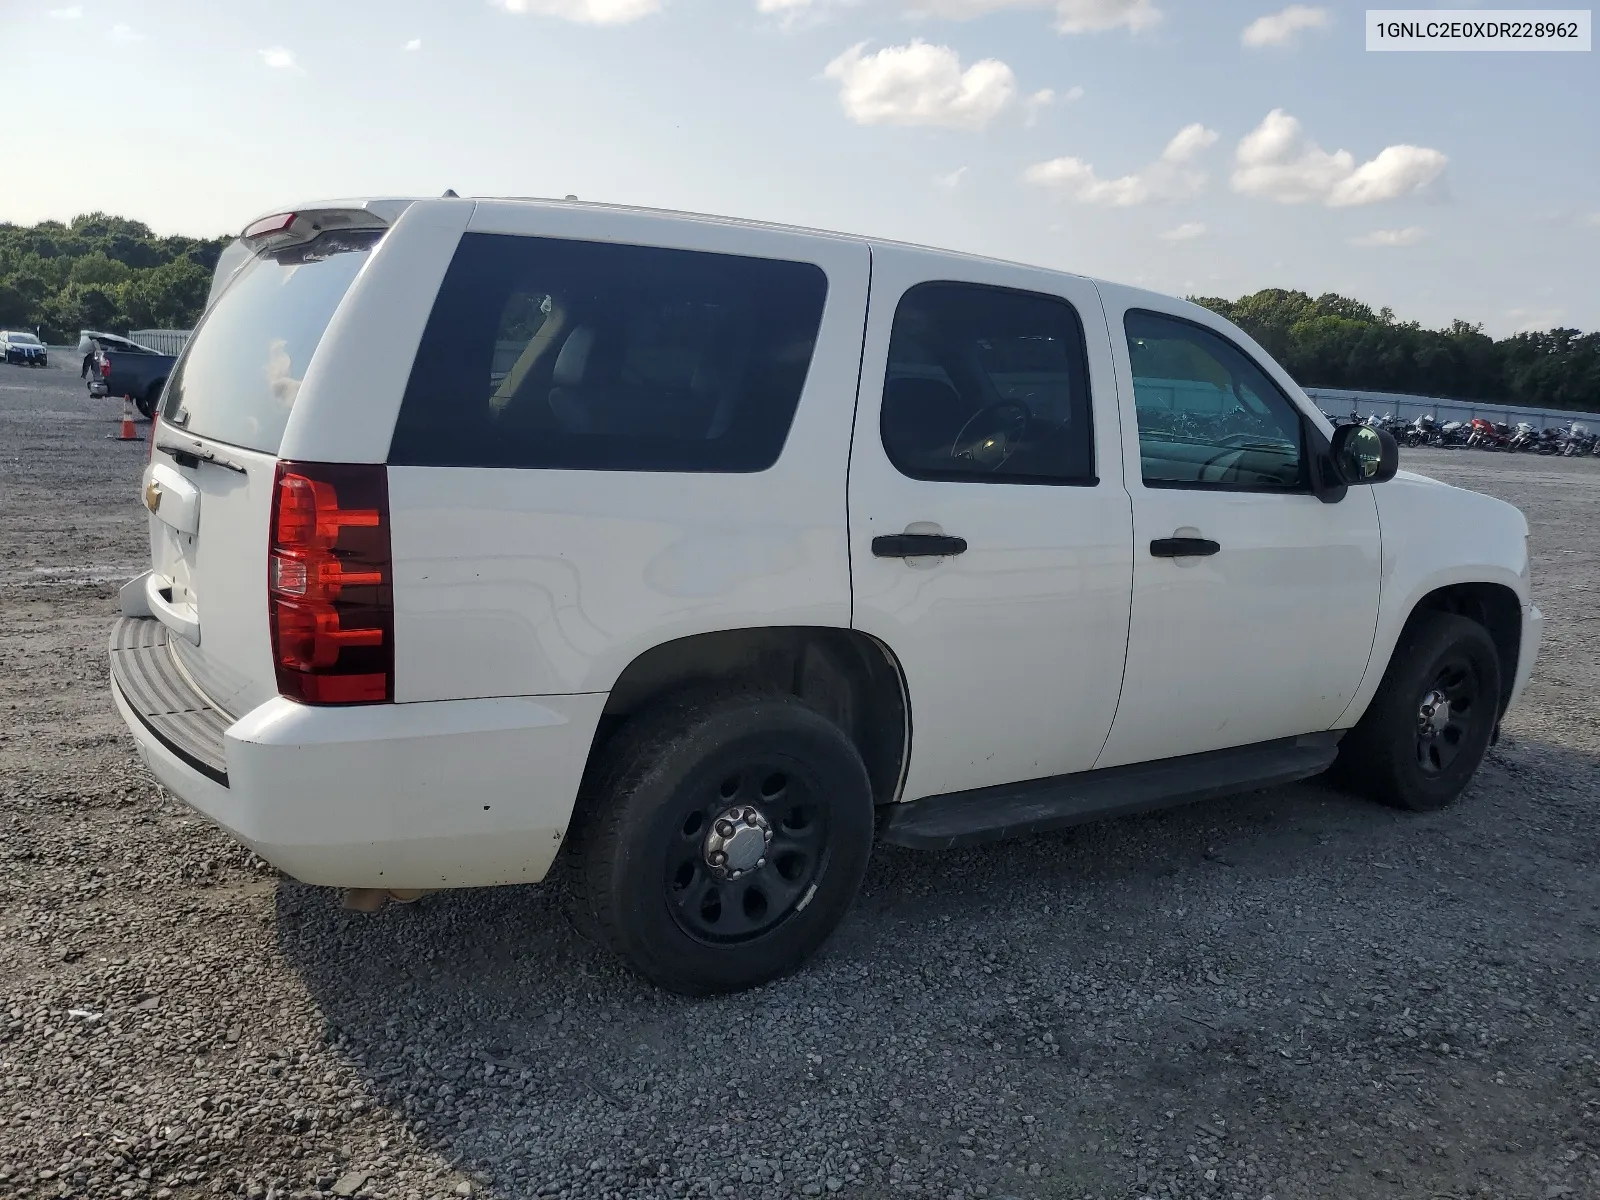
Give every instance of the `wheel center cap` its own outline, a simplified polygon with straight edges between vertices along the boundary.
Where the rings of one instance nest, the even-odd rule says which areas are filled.
[[[1434,690],[1424,697],[1418,713],[1419,728],[1424,735],[1433,736],[1443,731],[1448,724],[1451,716],[1451,708],[1448,698],[1441,692]]]
[[[721,813],[713,822],[704,846],[704,860],[716,878],[738,878],[766,864],[766,853],[772,838],[771,826],[766,817],[755,806],[734,806]]]

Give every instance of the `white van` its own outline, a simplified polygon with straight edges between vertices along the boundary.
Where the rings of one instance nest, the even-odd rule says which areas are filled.
[[[1530,602],[1525,519],[1510,505],[1397,471],[1394,439],[1365,425],[1334,429],[1282,369],[1228,321],[1190,303],[1058,272],[855,237],[589,204],[447,198],[337,202],[264,217],[172,374],[145,477],[152,569],[126,587],[111,650],[114,701],[163,785],[297,879],[388,894],[539,881],[563,853],[582,923],[652,981],[693,994],[744,988],[796,967],[838,924],[859,888],[874,838],[941,848],[1302,778],[1336,767],[1355,789],[1414,810],[1448,804],[1467,784],[1533,666],[1542,618]]]

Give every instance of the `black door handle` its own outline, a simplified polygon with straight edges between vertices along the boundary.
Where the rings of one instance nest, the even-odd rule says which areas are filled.
[[[941,556],[962,554],[967,548],[967,541],[960,537],[931,534],[916,534],[904,533],[875,537],[871,544],[872,553],[877,557],[898,558],[917,556]]]
[[[1157,557],[1175,557],[1208,556],[1217,554],[1221,547],[1216,541],[1200,538],[1175,537],[1153,540],[1150,545],[1151,555]]]

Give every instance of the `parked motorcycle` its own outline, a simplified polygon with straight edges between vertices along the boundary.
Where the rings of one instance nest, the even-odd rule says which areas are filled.
[[[1458,421],[1450,421],[1444,423],[1439,429],[1440,445],[1447,447],[1460,447],[1466,445],[1472,428],[1468,422]]]
[[[1442,436],[1435,418],[1430,414],[1422,414],[1406,428],[1403,437],[1403,443],[1409,447],[1442,444]]]
[[[1566,435],[1560,452],[1565,456],[1575,456],[1589,454],[1595,452],[1597,444],[1596,436],[1590,432],[1586,424],[1575,422],[1566,427]]]
[[[1565,427],[1549,426],[1539,432],[1534,448],[1539,455],[1543,456],[1556,455],[1562,453],[1570,433],[1570,426]]]
[[[1506,447],[1509,452],[1529,451],[1534,449],[1538,440],[1537,435],[1532,424],[1528,422],[1517,422]]]

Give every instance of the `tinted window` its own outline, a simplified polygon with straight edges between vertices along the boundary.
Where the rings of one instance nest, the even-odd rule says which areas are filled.
[[[772,466],[782,449],[806,379],[824,307],[827,277],[816,265],[628,245],[468,233],[447,273],[418,351],[391,445],[391,463],[595,470],[752,472]]]
[[[251,259],[203,319],[173,371],[163,412],[164,420],[184,425],[191,432],[268,453],[276,453],[307,366],[338,306],[380,235],[379,231],[327,233],[311,242]],[[113,353],[139,351],[117,347],[104,343]]]
[[[1067,483],[1094,483],[1093,444],[1083,331],[1074,308],[1059,298],[977,285],[941,282],[918,285],[902,296],[893,323],[881,413],[881,434],[887,455],[900,472],[915,478],[964,481]]]
[[[1298,410],[1247,355],[1224,337],[1200,325],[1150,312],[1130,311],[1124,319],[1133,377],[1144,481],[1151,485],[1279,490],[1299,488],[1303,482],[1302,426]]]

